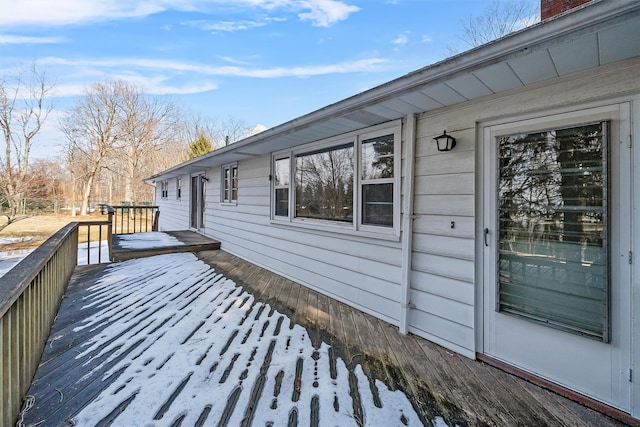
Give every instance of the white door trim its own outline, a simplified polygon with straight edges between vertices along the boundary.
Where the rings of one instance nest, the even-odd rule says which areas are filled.
[[[489,248],[497,248],[497,217],[494,191],[496,187],[497,149],[494,136],[578,124],[604,120],[611,116],[621,126],[620,135],[612,131],[610,150],[613,166],[610,170],[612,189],[619,189],[619,193],[613,196],[615,205],[610,206],[610,215],[616,215],[618,224],[631,224],[632,213],[631,194],[631,180],[618,181],[620,176],[631,177],[632,153],[626,152],[627,144],[622,136],[630,132],[630,106],[628,102],[620,102],[570,110],[566,109],[536,116],[514,118],[508,121],[481,124],[478,129],[478,170],[481,176],[478,180],[478,211],[481,217],[477,221],[477,253],[478,267],[477,276],[480,280],[478,303],[478,350],[503,361],[494,354],[492,339],[494,323],[491,312],[495,298],[490,295],[494,290],[493,282],[496,274],[496,258],[494,249],[490,253],[485,248],[485,239]],[[615,307],[628,313],[629,318],[619,321],[614,315],[612,326],[616,334],[614,345],[621,347],[613,359],[618,358],[611,367],[620,370],[612,373],[612,381],[620,386],[618,391],[614,392],[614,406],[628,411],[632,408],[630,383],[626,383],[631,363],[631,321],[634,317],[631,313],[631,269],[628,263],[628,252],[631,248],[631,233],[619,228],[611,230],[611,270],[617,270],[614,280],[629,284],[622,287],[625,293],[629,290],[629,295],[618,292],[610,298],[616,298]],[[546,377],[538,372],[533,373],[569,388],[575,388],[555,378]],[[613,404],[607,399],[585,393],[597,399]],[[508,360],[506,361],[530,372],[527,368]],[[488,234],[483,233],[488,228]]]

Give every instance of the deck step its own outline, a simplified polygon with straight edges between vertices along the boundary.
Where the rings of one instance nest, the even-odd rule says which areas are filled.
[[[181,231],[169,231],[164,233],[178,240],[175,244],[164,244],[155,246],[135,247],[128,247],[127,241],[133,235],[117,235],[113,236],[112,261],[122,261],[165,254],[180,253],[192,253],[220,249],[221,245],[219,241],[210,238],[189,230]]]

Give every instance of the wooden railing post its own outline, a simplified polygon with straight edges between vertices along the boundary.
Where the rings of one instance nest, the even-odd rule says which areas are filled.
[[[23,399],[28,390],[37,367],[61,300],[77,262],[78,248],[78,222],[69,224],[56,233],[9,271],[0,280],[0,358],[0,425],[4,426],[15,425],[19,417]]]
[[[114,225],[113,221],[114,211],[113,207],[109,206],[108,209],[108,220],[109,224],[107,230],[107,236],[109,255],[110,260],[112,261],[114,260],[113,255],[113,231]]]

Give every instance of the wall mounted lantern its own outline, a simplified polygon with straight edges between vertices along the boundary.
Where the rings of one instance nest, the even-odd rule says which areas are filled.
[[[451,151],[456,145],[456,139],[449,135],[448,136],[445,130],[442,135],[434,138],[434,142],[436,142],[438,151]]]

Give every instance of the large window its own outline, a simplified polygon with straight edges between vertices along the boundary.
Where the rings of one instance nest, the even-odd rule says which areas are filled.
[[[272,216],[274,220],[318,228],[328,227],[364,233],[379,233],[398,236],[399,230],[399,182],[400,127],[398,121],[392,126],[378,127],[330,140],[306,145],[290,151],[277,153],[273,156],[272,205]]]
[[[236,203],[238,194],[238,169],[237,164],[233,164],[229,165],[222,166],[222,187],[221,201],[225,203]]]
[[[296,172],[295,177],[295,218],[310,218],[333,221],[346,222],[353,222],[353,189],[354,173],[353,144],[344,145],[326,148],[318,151],[296,155],[295,168]]]
[[[608,224],[607,183],[607,121],[572,127],[554,129],[531,133],[506,135],[498,138],[498,219],[499,223],[498,284],[498,310],[524,317],[557,328],[606,341],[608,328],[608,255],[607,246]]]

